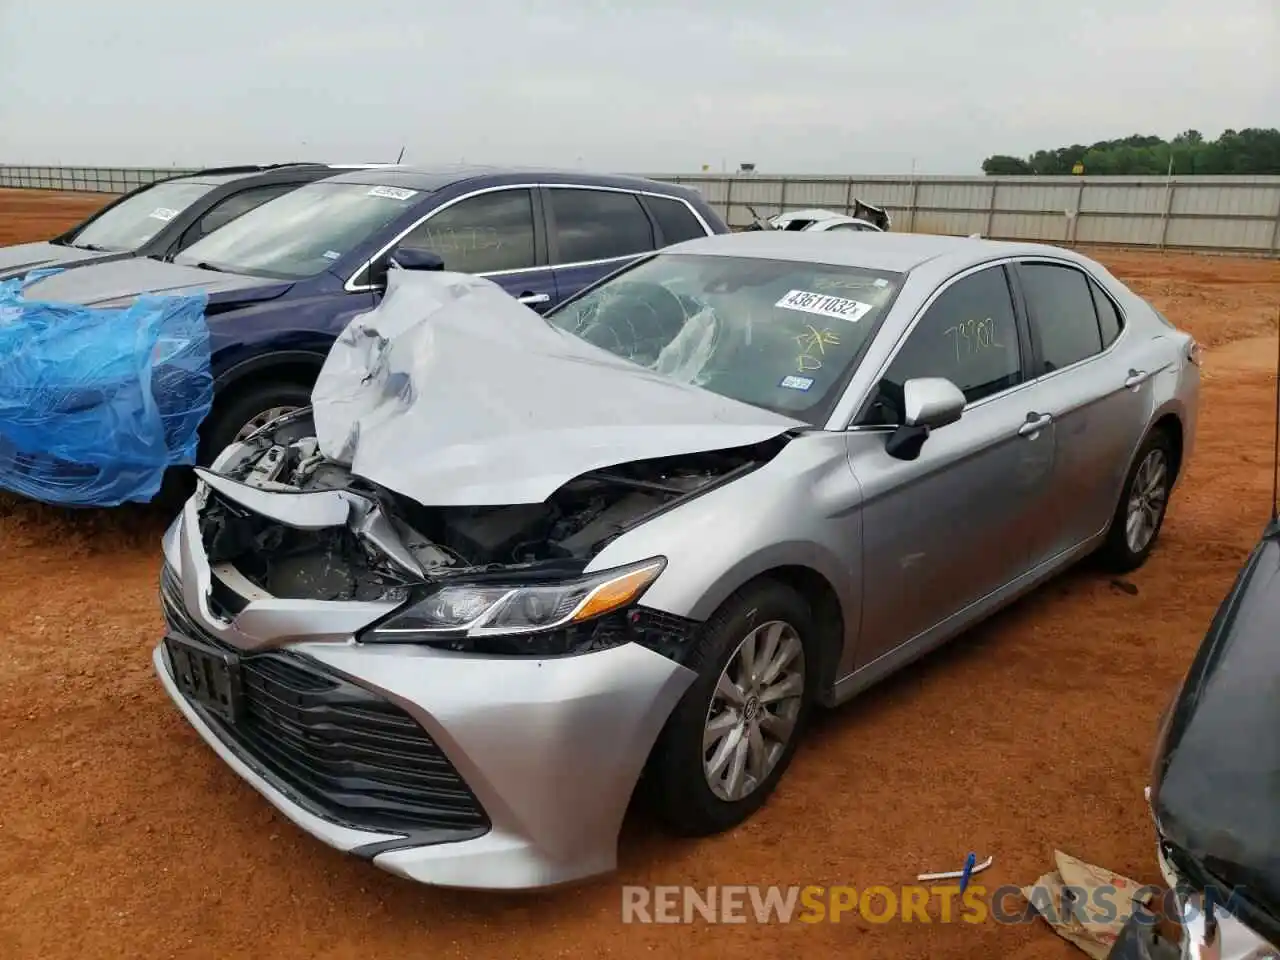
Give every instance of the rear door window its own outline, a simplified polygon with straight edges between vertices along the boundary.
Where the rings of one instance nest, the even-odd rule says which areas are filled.
[[[626,192],[585,189],[551,188],[547,190],[558,250],[556,265],[562,265],[636,255],[655,249],[655,240],[648,216],[635,195]]]
[[[971,403],[1021,383],[1023,378],[1022,356],[1010,290],[1003,268],[996,265],[963,278],[945,288],[920,319],[893,360],[879,386],[868,415],[861,422],[876,425],[897,425],[906,421],[903,408],[904,383],[911,378],[943,377],[951,380]]]
[[[434,252],[442,258],[447,271],[476,274],[528,269],[537,266],[533,200],[528,188],[497,190],[469,197],[441,210],[412,231],[402,242],[402,246]]]
[[[1027,305],[1033,340],[1037,346],[1038,374],[1049,373],[1081,361],[1100,352],[1104,347],[1093,297],[1087,277],[1079,270],[1069,266],[1034,262],[1019,264],[1017,270]]]
[[[1118,337],[1123,325],[1116,305],[1097,283],[1090,279],[1090,286],[1097,314],[1104,349],[1109,346]]]
[[[706,235],[706,231],[690,209],[683,201],[673,198],[647,195],[642,200],[652,214],[661,233],[661,241],[665,246]]]

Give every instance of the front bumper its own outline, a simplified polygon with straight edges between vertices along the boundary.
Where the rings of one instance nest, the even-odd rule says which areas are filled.
[[[197,537],[186,536],[195,519],[194,499],[165,537],[166,561],[180,580],[179,617],[169,616],[170,632],[202,633],[194,639],[234,649],[246,664],[283,655],[415,722],[462,787],[451,794],[469,793],[483,814],[451,827],[406,828],[362,821],[361,805],[378,792],[375,786],[347,800],[342,818],[310,801],[282,774],[288,762],[275,752],[251,749],[218,718],[183,694],[163,643],[152,657],[160,682],[191,725],[225,762],[295,824],[335,849],[371,858],[378,867],[417,881],[442,886],[496,889],[530,889],[570,882],[612,870],[616,865],[618,831],[643,766],[668,715],[694,678],[693,672],[637,643],[579,656],[544,659],[471,656],[406,645],[361,645],[334,628],[343,617],[324,616],[331,603],[309,611],[303,602],[268,599],[252,602],[229,622],[211,614],[208,600],[210,571]],[[291,742],[333,754],[349,742],[350,731],[340,730],[317,746],[317,727],[287,721],[283,726]],[[289,704],[294,719],[315,704],[299,698]],[[358,777],[341,781],[348,790],[364,790]],[[310,621],[317,625],[310,635],[302,628]]]
[[[1126,922],[1107,956],[1107,960],[1263,960],[1280,954],[1276,947],[1266,942],[1220,904],[1216,907],[1217,929],[1216,943],[1207,944],[1204,894],[1189,889],[1166,854],[1163,845],[1158,843],[1156,851],[1159,868],[1172,897],[1166,897],[1162,904],[1163,910],[1175,909],[1182,929],[1180,941],[1169,940],[1157,928],[1152,915],[1143,909],[1135,910]]]

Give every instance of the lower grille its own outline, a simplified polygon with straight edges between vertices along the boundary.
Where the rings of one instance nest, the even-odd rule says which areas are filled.
[[[304,808],[326,820],[357,829],[405,833],[439,832],[438,840],[456,840],[480,835],[489,828],[488,818],[461,776],[422,727],[400,707],[332,672],[310,658],[284,651],[239,655],[242,714],[231,724],[202,709],[202,719],[270,782]],[[176,574],[166,564],[161,581],[162,608],[170,630],[205,644],[231,650],[200,627],[187,613]]]

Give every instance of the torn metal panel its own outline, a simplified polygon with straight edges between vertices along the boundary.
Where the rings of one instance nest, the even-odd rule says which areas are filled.
[[[196,468],[196,475],[213,489],[230,500],[254,512],[294,528],[304,530],[317,530],[346,523],[350,513],[350,497],[339,490],[296,491],[286,496],[240,482],[211,472],[203,468]]]

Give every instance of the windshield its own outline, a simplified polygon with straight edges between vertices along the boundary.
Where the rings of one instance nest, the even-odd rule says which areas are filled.
[[[747,258],[669,254],[657,256],[601,284],[548,316],[552,324],[614,354],[672,378],[730,398],[813,423],[835,397],[898,290],[902,275],[844,266]]]
[[[172,220],[197,200],[213,189],[213,185],[188,181],[176,181],[157,184],[121,201],[75,234],[69,241],[72,246],[114,252],[132,252],[147,243]]]
[[[312,182],[249,211],[193,244],[174,259],[179,264],[202,265],[225,271],[283,279],[298,279],[322,272],[422,199],[424,192],[369,184]]]

